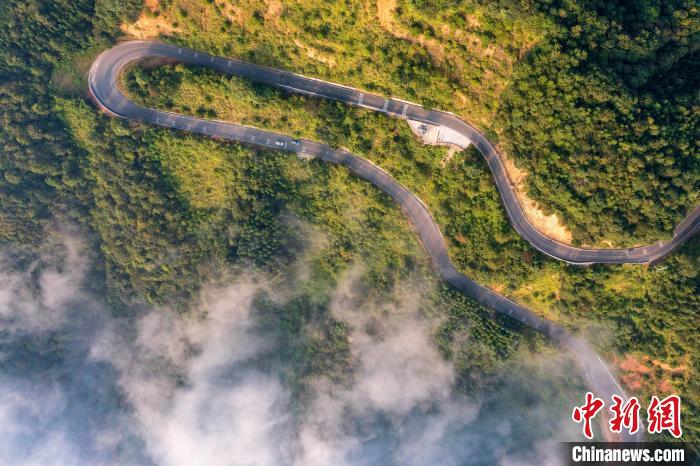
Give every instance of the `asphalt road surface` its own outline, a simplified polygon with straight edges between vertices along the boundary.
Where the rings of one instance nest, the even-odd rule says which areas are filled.
[[[648,263],[657,261],[700,229],[700,207],[695,209],[677,228],[672,240],[644,247],[625,249],[579,249],[548,239],[527,222],[495,148],[481,133],[452,114],[426,109],[418,105],[395,99],[387,99],[351,88],[237,60],[222,58],[193,50],[151,41],[133,41],[123,43],[102,53],[94,62],[89,73],[89,91],[103,111],[113,116],[203,134],[221,139],[292,152],[301,157],[314,158],[345,166],[354,174],[367,180],[389,195],[402,207],[441,276],[455,288],[483,304],[537,330],[572,351],[585,374],[591,390],[609,404],[613,394],[627,397],[606,365],[585,341],[571,334],[560,326],[536,315],[529,310],[480,285],[458,271],[450,259],[440,229],[423,203],[378,166],[347,151],[309,140],[299,140],[277,133],[216,120],[207,120],[139,106],[124,96],[117,85],[120,72],[130,63],[149,58],[162,59],[204,66],[299,93],[336,100],[386,113],[390,115],[449,127],[466,135],[484,156],[492,172],[510,220],[516,230],[537,249],[555,258],[574,264],[609,263]],[[636,441],[642,438],[641,434],[623,436],[622,440]]]

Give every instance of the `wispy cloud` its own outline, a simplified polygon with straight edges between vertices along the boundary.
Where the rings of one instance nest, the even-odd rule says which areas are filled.
[[[205,286],[198,303],[184,314],[157,307],[131,319],[113,317],[97,298],[81,290],[89,267],[81,241],[67,238],[54,255],[45,255],[19,269],[0,271],[0,300],[3,329],[0,335],[0,464],[31,464],[294,465],[396,464],[407,465],[479,463],[513,465],[550,464],[553,436],[565,431],[558,421],[544,426],[554,407],[538,394],[555,378],[563,376],[559,356],[551,356],[535,363],[524,358],[510,361],[512,374],[491,393],[470,397],[458,392],[456,368],[437,351],[433,338],[437,323],[429,303],[409,285],[397,288],[393,295],[382,299],[367,297],[356,268],[337,286],[328,313],[348,325],[352,372],[342,383],[320,375],[308,381],[311,397],[303,406],[296,403],[285,365],[270,356],[284,350],[274,338],[261,330],[255,298],[262,290],[281,302],[291,298],[246,280],[232,280],[228,286]],[[516,371],[528,370],[527,378]]]
[[[65,321],[65,313],[70,303],[79,300],[82,296],[80,290],[86,272],[87,264],[80,254],[81,242],[64,236],[62,243],[58,244],[62,253],[60,259],[46,253],[37,258],[23,270],[19,271],[12,270],[11,258],[0,254],[0,322],[5,330],[38,331],[55,330]]]
[[[352,384],[340,386],[322,378],[315,382],[316,398],[300,428],[300,454],[296,459],[298,464],[314,465],[335,464],[387,464],[396,461],[409,465],[409,458],[421,457],[432,442],[431,436],[441,437],[440,432],[451,422],[439,413],[443,404],[451,404],[452,392],[455,377],[454,368],[441,357],[431,340],[431,324],[421,311],[422,299],[417,295],[399,293],[392,302],[370,302],[356,287],[356,274],[350,273],[338,288],[331,306],[334,317],[349,323],[351,330],[350,338],[352,354],[357,366]],[[466,420],[473,418],[477,407],[470,405],[454,405],[460,409],[451,412]],[[412,424],[412,419],[423,417],[425,429]]]
[[[557,460],[556,440],[549,441],[555,433],[567,435],[566,419],[556,416],[554,404],[533,395],[540,383],[551,383],[546,374],[561,372],[562,362],[558,356],[543,357],[541,362],[513,361],[511,369],[529,370],[527,378],[517,376],[494,388],[494,393],[471,397],[457,391],[455,367],[440,355],[434,343],[434,333],[438,322],[433,318],[429,303],[409,283],[398,287],[391,298],[377,302],[367,298],[358,285],[357,276],[351,272],[338,288],[331,307],[334,316],[350,324],[352,353],[357,366],[352,385],[337,385],[321,378],[315,384],[316,398],[300,428],[300,453],[295,459],[298,464],[311,465],[334,464],[338,465],[371,464],[397,465],[528,464],[546,465]],[[530,435],[521,435],[526,428]],[[543,422],[537,426],[532,419]]]
[[[224,288],[210,289],[204,292],[202,307],[183,316],[163,309],[153,310],[137,322],[135,339],[130,338],[112,328],[100,338],[93,349],[93,357],[110,362],[119,371],[118,383],[133,408],[133,414],[149,452],[156,463],[168,465],[241,464],[272,465],[285,463],[286,453],[283,447],[291,430],[288,404],[289,394],[276,374],[255,367],[256,357],[270,348],[269,342],[252,331],[253,320],[251,316],[252,300],[258,287],[243,283]]]
[[[27,465],[73,465],[86,463],[105,464],[118,457],[128,462],[148,464],[140,453],[140,441],[131,431],[128,420],[129,415],[122,407],[119,394],[114,389],[113,369],[90,360],[89,352],[96,334],[111,317],[104,307],[81,290],[89,265],[85,257],[85,244],[78,239],[62,235],[44,246],[47,252],[40,253],[23,268],[12,267],[11,256],[3,255],[0,263],[0,464]]]

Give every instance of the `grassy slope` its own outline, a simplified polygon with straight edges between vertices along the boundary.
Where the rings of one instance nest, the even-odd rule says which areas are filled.
[[[306,1],[284,2],[255,0],[248,2],[224,1],[190,1],[162,2],[154,14],[146,9],[145,15],[157,15],[160,20],[177,26],[178,32],[174,40],[196,48],[238,57],[327,79],[457,112],[484,127],[488,127],[495,116],[501,92],[508,86],[513,63],[547,31],[547,22],[540,18],[531,17],[517,18],[497,10],[480,7],[467,2],[460,6],[452,5],[438,15],[427,15],[410,2],[401,2],[395,6],[401,10],[400,21],[390,13],[391,25],[381,20],[374,2],[312,2]]]

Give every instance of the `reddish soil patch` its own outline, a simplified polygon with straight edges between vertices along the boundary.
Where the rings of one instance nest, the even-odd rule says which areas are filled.
[[[158,10],[159,4],[159,0],[145,0],[145,7],[152,13],[153,13]]]
[[[674,379],[678,379],[679,382],[686,379],[688,375],[687,371],[688,365],[686,361],[674,367],[667,363],[657,360],[652,360],[648,355],[636,356],[629,354],[617,364],[622,373],[621,380],[625,386],[634,392],[642,392],[660,394],[670,393],[674,391]]]

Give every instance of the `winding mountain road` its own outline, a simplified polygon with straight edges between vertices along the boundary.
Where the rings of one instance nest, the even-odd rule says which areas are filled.
[[[113,116],[211,136],[258,146],[297,153],[300,157],[313,158],[345,166],[354,174],[367,180],[389,195],[402,207],[441,276],[454,287],[482,304],[537,330],[572,351],[582,368],[592,391],[608,403],[614,393],[627,398],[615,378],[587,342],[571,334],[559,325],[538,316],[529,310],[480,285],[458,271],[451,261],[440,229],[423,203],[378,166],[347,151],[309,140],[299,140],[277,133],[221,121],[209,120],[143,107],[132,102],[121,91],[118,85],[119,73],[128,65],[143,59],[153,58],[204,66],[303,94],[340,101],[382,112],[397,117],[448,127],[466,136],[484,156],[492,172],[509,218],[515,229],[537,249],[555,258],[574,264],[609,263],[648,263],[658,261],[700,229],[700,207],[695,209],[676,229],[673,239],[644,247],[624,249],[581,249],[556,242],[537,231],[525,218],[496,149],[481,133],[452,114],[426,109],[418,105],[395,99],[387,99],[351,88],[237,60],[222,58],[182,47],[149,41],[129,41],[103,52],[92,64],[88,80],[90,93],[102,110]],[[624,436],[623,440],[636,441],[642,438],[641,434]]]

